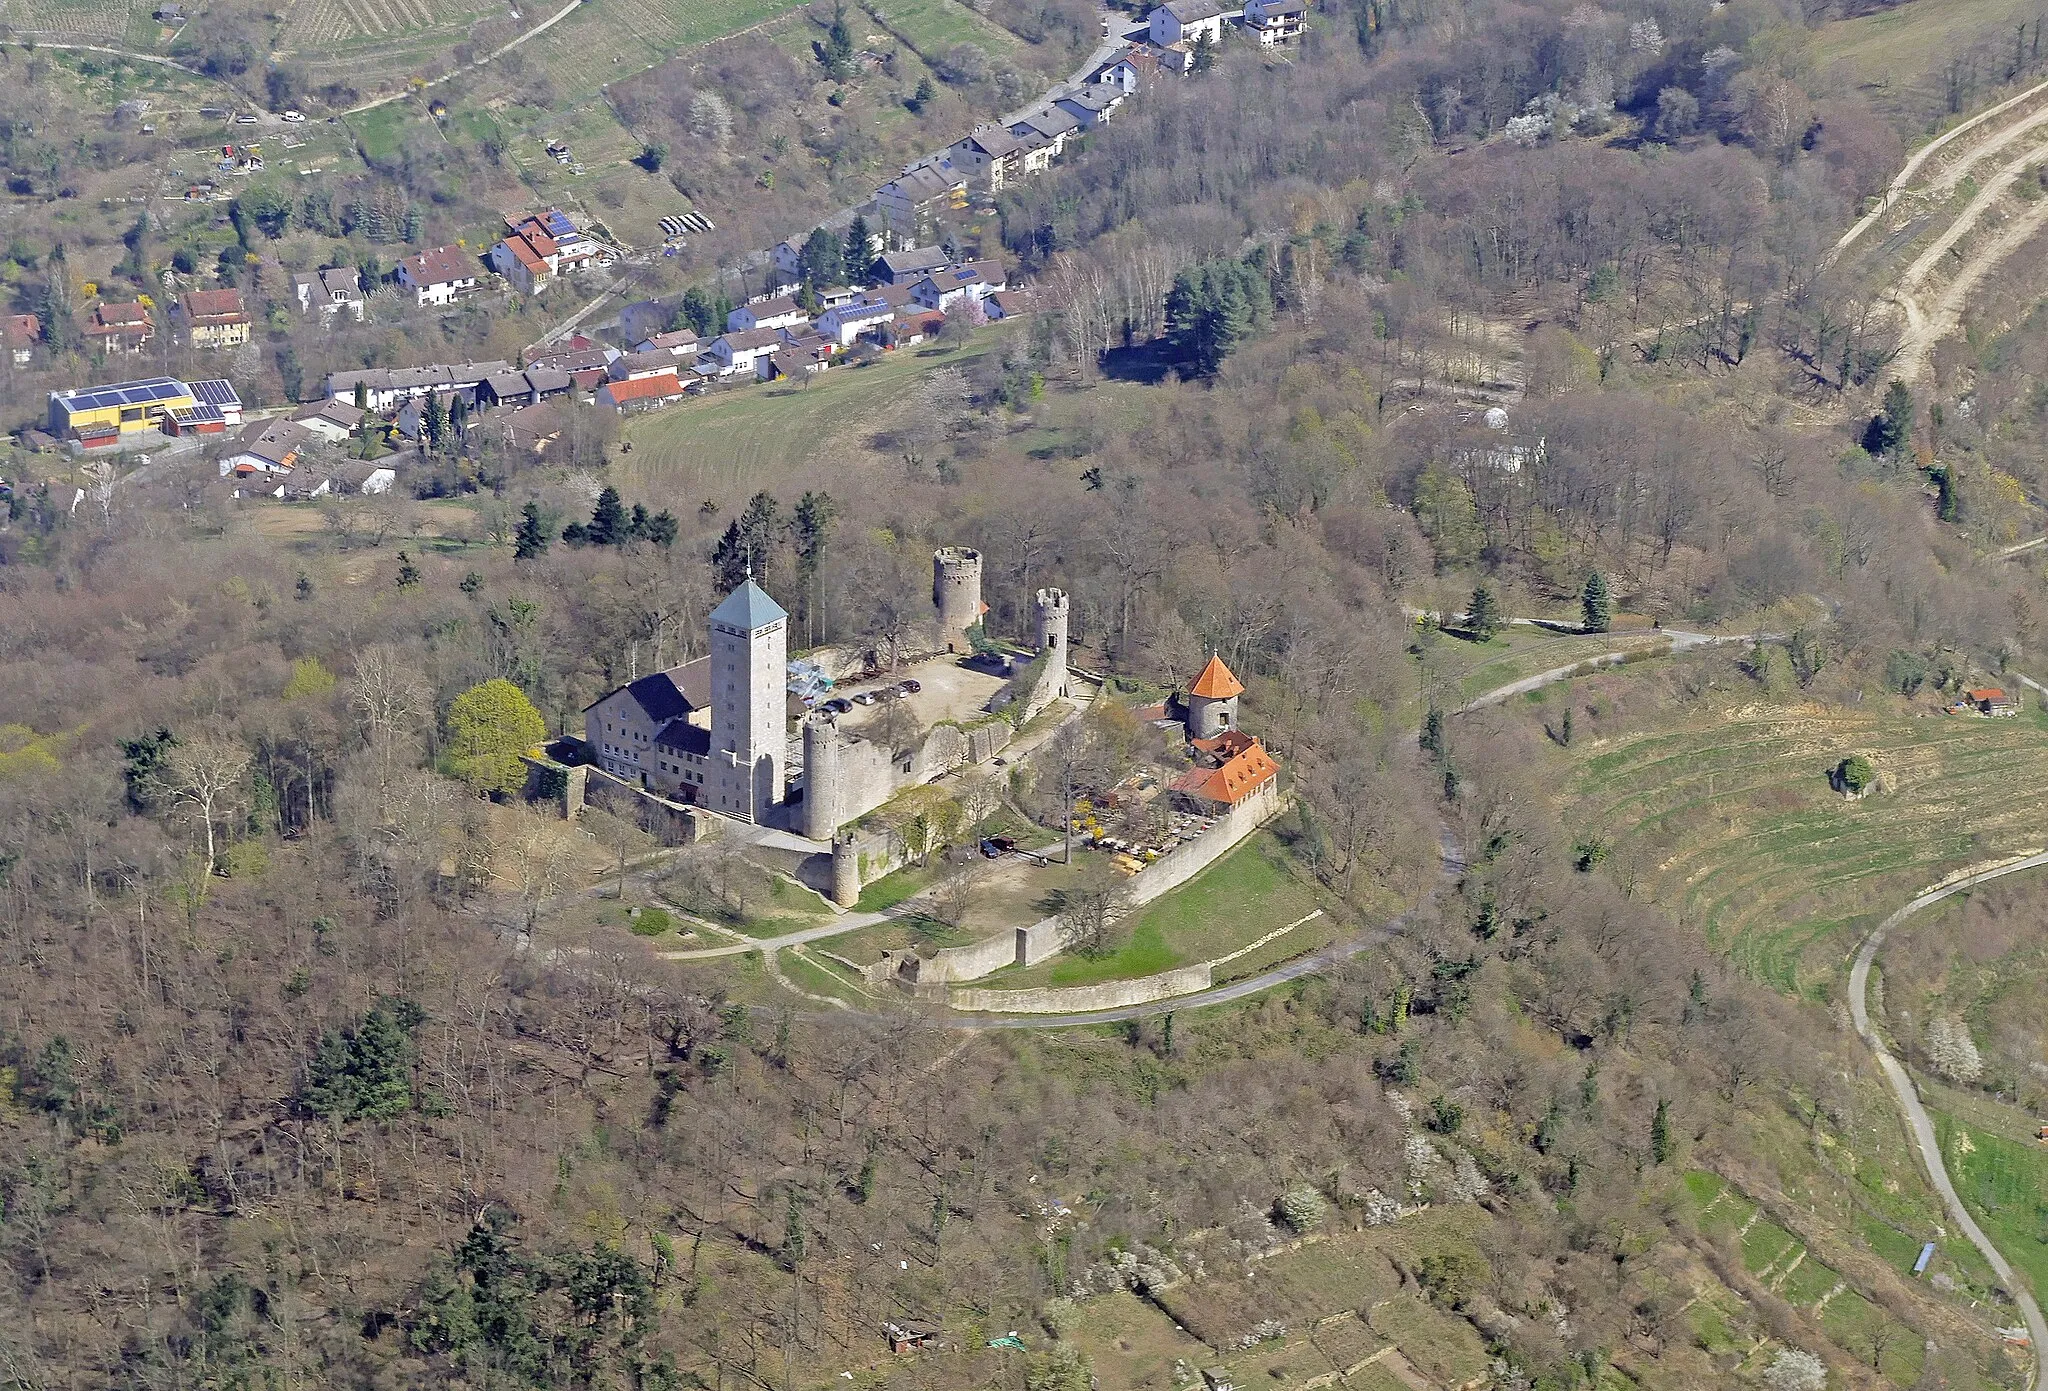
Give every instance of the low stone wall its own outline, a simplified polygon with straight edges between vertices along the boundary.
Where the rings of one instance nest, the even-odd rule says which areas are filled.
[[[526,801],[546,803],[563,819],[572,821],[585,805],[593,805],[635,823],[668,847],[688,844],[710,835],[708,818],[681,804],[670,802],[590,765],[564,765],[553,760],[521,755],[527,771],[523,794]]]
[[[1137,979],[1082,987],[1005,990],[995,989],[962,989],[951,992],[950,1002],[954,1009],[975,1012],[1040,1013],[1044,1014],[1079,1013],[1119,1008],[1200,992],[1212,985],[1212,971],[1207,962]]]
[[[1141,870],[1131,878],[1132,905],[1135,909],[1188,882],[1272,820],[1286,806],[1286,798],[1270,783],[1217,820],[1208,832]],[[944,949],[902,974],[906,982],[926,985],[979,979],[1009,965],[1033,966],[1064,951],[1069,944],[1064,925],[1057,915],[962,947]]]

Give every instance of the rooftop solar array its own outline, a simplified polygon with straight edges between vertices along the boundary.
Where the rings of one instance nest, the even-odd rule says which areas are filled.
[[[559,238],[574,234],[577,230],[576,225],[558,209],[549,211],[542,221],[550,235]]]
[[[106,408],[144,405],[188,396],[192,393],[182,382],[168,378],[155,378],[53,393],[69,412],[74,413]]]
[[[225,417],[220,407],[210,404],[201,404],[196,406],[173,409],[172,416],[180,424],[199,424],[225,421]]]
[[[210,379],[190,383],[190,392],[197,400],[215,407],[239,406],[242,402],[230,382],[220,379]]]

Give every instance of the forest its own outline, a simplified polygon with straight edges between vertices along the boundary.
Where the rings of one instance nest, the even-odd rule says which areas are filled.
[[[2045,579],[2018,546],[2042,530],[2048,276],[2026,255],[1905,381],[1891,250],[1839,253],[1837,240],[1934,125],[2039,80],[2036,53],[1987,36],[1924,112],[1814,56],[1835,8],[1761,0],[1707,6],[1352,0],[1322,5],[1292,62],[1232,48],[1198,79],[1156,87],[1052,173],[999,197],[1000,242],[1046,311],[932,367],[914,396],[858,416],[796,469],[692,489],[639,468],[651,427],[568,407],[547,453],[451,431],[432,498],[334,498],[262,521],[195,459],[93,489],[11,476],[0,571],[0,1379],[17,1388],[409,1386],[1120,1391],[1202,1384],[1091,1331],[1109,1299],[1242,1279],[1288,1251],[1447,1222],[1455,1237],[1382,1257],[1388,1284],[1484,1350],[1474,1384],[1501,1388],[2015,1386],[2029,1361],[2000,1344],[2012,1295],[1965,1251],[1919,1282],[1910,1259],[1943,1217],[1843,1001],[1845,936],[1955,869],[2033,846],[1997,822],[2042,739],[2033,709],[1940,766],[1985,776],[1980,801],[1943,800],[1906,743],[1947,737],[1943,702],[2035,670]],[[749,570],[792,615],[792,646],[892,644],[941,544],[981,549],[989,633],[1021,640],[1046,584],[1072,594],[1075,659],[1160,694],[1221,653],[1291,784],[1276,838],[1369,949],[1247,1000],[1082,1029],[971,1029],[908,998],[835,1011],[554,912],[650,848],[597,816],[577,827],[520,798],[517,755],[620,683],[704,654],[706,613]],[[1989,1166],[1993,1108],[2041,1104],[2036,892],[2019,876],[1893,949],[1879,1011]],[[1699,845],[1892,806],[1926,814],[1927,855],[1798,880],[1768,907],[1820,943],[1809,955],[1737,951],[1741,891],[1704,901],[1678,862]],[[1581,675],[1550,695],[1468,711],[1497,618],[1729,639]],[[685,85],[620,94],[650,130],[719,124],[704,92],[769,91],[788,54],[735,47]],[[295,343],[297,371],[419,348],[481,351],[519,336],[481,313]],[[1849,807],[1822,775],[1860,750],[1833,722],[1866,722],[1878,800]],[[1967,1181],[2038,1247],[2019,1141],[2013,1168]],[[1660,745],[1759,714],[1805,723],[1775,743]],[[1747,1261],[1749,1237],[1782,1228],[1808,1273]],[[887,1325],[937,1326],[947,1351],[892,1355]],[[1765,762],[1787,773],[1732,811],[1712,799]],[[1604,802],[1603,778],[1640,753],[1651,770]],[[1739,1202],[1760,1226],[1715,1226]]]

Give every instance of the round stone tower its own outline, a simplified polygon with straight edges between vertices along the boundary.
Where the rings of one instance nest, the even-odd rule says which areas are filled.
[[[1068,695],[1068,632],[1069,598],[1064,591],[1056,588],[1038,590],[1035,597],[1037,616],[1037,647],[1040,655],[1047,660],[1049,672],[1046,688],[1054,695],[1063,696]]]
[[[799,828],[802,834],[814,840],[830,840],[837,832],[843,773],[843,746],[835,726],[827,719],[814,715],[805,720],[802,727],[804,758],[804,796],[800,807]]]
[[[834,837],[832,853],[832,899],[839,906],[850,909],[857,904],[861,891],[860,858],[855,837],[851,833]]]
[[[963,654],[971,652],[972,645],[966,631],[982,621],[982,558],[979,552],[965,547],[949,546],[934,551],[933,601],[941,637],[948,652]]]

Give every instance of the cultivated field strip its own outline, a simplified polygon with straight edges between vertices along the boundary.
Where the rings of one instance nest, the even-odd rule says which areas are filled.
[[[1620,871],[1703,929],[1711,942],[1764,978],[1789,990],[1835,970],[1867,903],[1924,885],[1959,867],[2043,842],[2038,808],[2048,793],[2048,742],[2031,722],[1936,717],[1890,718],[1800,709],[1737,713],[1712,727],[1630,738],[1590,753],[1573,778],[1574,826],[1582,841],[1597,841]],[[1828,786],[1827,771],[1852,752],[1869,757],[1881,776],[1881,791],[1857,802],[1843,798]]]

